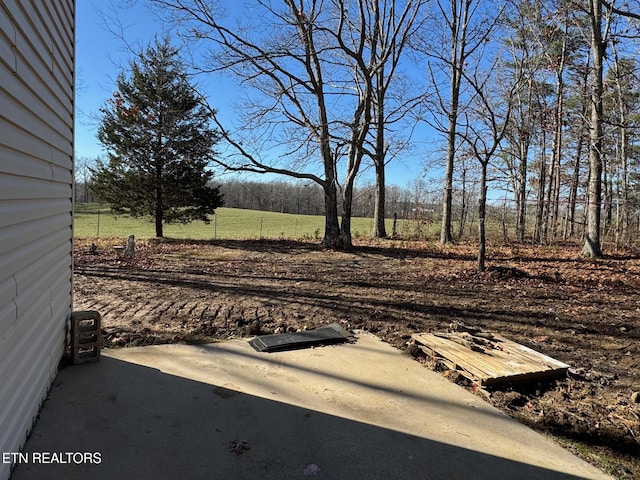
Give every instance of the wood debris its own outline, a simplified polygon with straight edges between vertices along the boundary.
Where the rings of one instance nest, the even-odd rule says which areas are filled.
[[[416,347],[432,358],[443,363],[452,370],[458,371],[466,377],[482,386],[486,386],[531,380],[535,379],[565,376],[570,366],[499,335],[460,324],[453,324],[448,332],[420,333],[411,335]]]

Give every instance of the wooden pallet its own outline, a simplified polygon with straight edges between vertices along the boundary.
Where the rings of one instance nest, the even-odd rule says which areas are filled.
[[[475,351],[453,338],[451,334],[444,335],[419,333],[412,335],[417,347],[432,358],[442,361],[453,370],[457,370],[467,377],[482,386],[486,386],[544,378],[549,378],[565,376],[570,365],[565,364],[522,345],[495,334],[491,335],[493,345],[497,348],[484,348]]]

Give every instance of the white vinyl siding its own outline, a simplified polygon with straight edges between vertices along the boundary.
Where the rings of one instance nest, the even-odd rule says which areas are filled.
[[[59,362],[64,354],[72,305],[72,211],[73,163],[75,0],[0,0],[0,452],[18,452],[25,441],[57,371]],[[6,480],[10,474],[10,465],[0,462],[0,480]]]

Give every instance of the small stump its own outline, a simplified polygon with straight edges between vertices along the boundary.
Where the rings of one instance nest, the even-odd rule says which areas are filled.
[[[129,235],[126,245],[124,253],[125,256],[130,257],[134,256],[135,252],[135,239],[134,235]]]

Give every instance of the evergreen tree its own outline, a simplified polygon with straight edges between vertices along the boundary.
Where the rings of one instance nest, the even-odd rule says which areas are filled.
[[[99,199],[111,205],[115,212],[129,214],[135,217],[147,216],[155,219],[156,237],[163,237],[163,225],[169,223],[187,223],[194,220],[209,221],[208,215],[214,212],[223,203],[218,187],[209,186],[213,173],[206,168],[215,153],[213,148],[219,139],[219,134],[209,126],[210,114],[201,104],[193,86],[189,83],[184,66],[178,56],[178,50],[170,45],[167,37],[150,45],[132,61],[130,75],[120,74],[117,80],[117,90],[100,111],[102,115],[97,137],[107,150],[108,162],[99,161],[93,170],[92,189]]]

